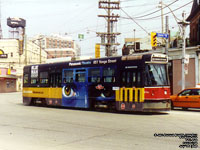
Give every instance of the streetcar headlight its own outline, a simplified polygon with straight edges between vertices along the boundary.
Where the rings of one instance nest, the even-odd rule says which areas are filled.
[[[167,91],[164,91],[164,94],[167,95]]]

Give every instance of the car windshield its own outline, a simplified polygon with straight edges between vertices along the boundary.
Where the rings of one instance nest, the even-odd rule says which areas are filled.
[[[200,89],[188,89],[183,91],[177,96],[191,96],[189,95],[193,96],[196,95],[200,95]]]
[[[145,86],[164,86],[169,85],[169,83],[166,69],[166,65],[162,64],[148,64],[147,66],[146,64],[145,71]]]

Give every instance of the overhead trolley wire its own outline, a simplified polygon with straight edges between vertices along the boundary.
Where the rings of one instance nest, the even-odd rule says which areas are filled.
[[[168,14],[176,11],[188,5],[194,1],[191,1],[182,6],[173,10],[163,14],[163,15],[167,15]],[[160,15],[157,16],[149,18],[139,19],[135,18],[133,19],[140,20],[147,20],[154,19],[162,16]],[[127,19],[127,18],[126,17],[126,19]]]
[[[124,0],[119,2],[127,2],[134,1],[138,1],[136,0]]]
[[[163,8],[160,9],[148,14],[142,16],[134,17],[134,19],[141,18],[151,15],[160,11],[163,9],[164,9],[177,2],[178,1],[180,0],[175,0],[175,1],[169,4]]]

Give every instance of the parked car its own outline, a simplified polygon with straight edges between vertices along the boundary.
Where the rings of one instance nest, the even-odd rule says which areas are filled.
[[[185,89],[181,91],[181,92],[176,95],[174,95],[170,96],[171,100],[171,108],[173,109],[175,107],[180,107],[186,110],[189,108],[200,108],[200,88],[187,88],[189,89]]]

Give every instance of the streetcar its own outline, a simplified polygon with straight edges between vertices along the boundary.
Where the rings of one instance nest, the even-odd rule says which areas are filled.
[[[124,111],[136,111],[143,112],[170,111],[170,90],[167,67],[168,59],[167,55],[156,53],[146,53],[144,54],[139,54],[116,57],[111,57],[96,59],[81,60],[42,64],[25,66],[23,74],[23,101],[24,105],[34,105],[38,103],[48,106],[91,109],[95,109],[103,107],[111,110]]]

